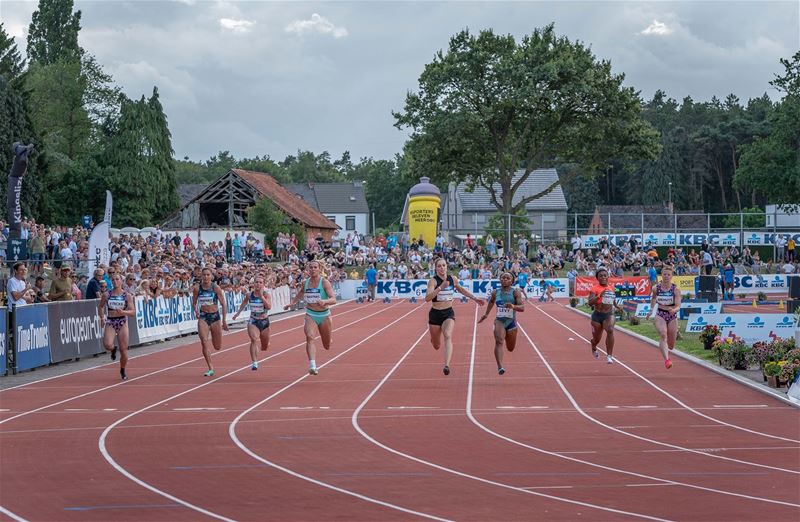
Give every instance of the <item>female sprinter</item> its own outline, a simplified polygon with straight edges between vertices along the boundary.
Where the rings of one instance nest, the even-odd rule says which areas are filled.
[[[239,315],[249,302],[250,308],[250,317],[247,328],[248,334],[250,338],[250,353],[252,364],[251,368],[253,371],[258,370],[257,349],[260,341],[260,351],[264,351],[268,350],[270,333],[269,329],[270,323],[268,316],[268,312],[272,306],[271,296],[267,291],[264,285],[264,277],[260,275],[255,277],[253,288],[250,293],[246,294],[238,311],[234,314],[233,319],[236,320]]]
[[[104,323],[103,344],[105,350],[111,352],[111,359],[116,361],[117,348],[114,344],[116,338],[120,354],[120,373],[122,380],[127,379],[126,368],[128,357],[127,353],[128,349],[129,333],[127,318],[135,316],[135,305],[132,295],[124,291],[122,276],[116,272],[112,277],[113,291],[102,293],[98,306],[100,320]]]
[[[447,261],[443,258],[438,258],[435,262],[435,268],[434,277],[429,280],[425,298],[426,302],[432,302],[432,307],[430,311],[428,320],[430,337],[434,349],[438,350],[441,345],[442,336],[444,336],[445,348],[445,364],[443,370],[444,375],[450,375],[449,367],[452,355],[452,333],[454,326],[455,315],[452,306],[455,290],[474,301],[481,306],[485,304],[484,300],[477,298],[462,286],[456,276],[447,275]]]
[[[652,316],[656,328],[660,336],[659,345],[663,354],[665,367],[670,370],[672,364],[669,353],[674,347],[678,331],[677,315],[681,305],[681,292],[672,281],[673,269],[669,266],[664,266],[661,273],[661,282],[653,288],[651,302]]]
[[[603,331],[606,331],[606,342],[607,364],[613,364],[614,332],[615,319],[614,312],[615,302],[614,287],[608,282],[608,272],[605,267],[597,268],[596,277],[599,283],[591,288],[588,298],[588,305],[594,308],[591,318],[592,337],[591,346],[592,353],[595,358],[599,357],[597,346],[602,338]]]
[[[324,350],[330,350],[332,334],[332,321],[329,306],[336,304],[336,298],[331,284],[328,279],[322,277],[319,261],[313,260],[307,263],[308,277],[298,293],[284,309],[288,309],[304,298],[306,305],[306,314],[304,326],[304,330],[306,337],[306,349],[309,361],[309,374],[314,375],[318,374],[315,357],[316,353],[316,346],[313,337],[318,333],[321,339]]]
[[[487,310],[477,323],[483,322],[489,314],[493,305],[497,304],[497,312],[494,324],[494,330],[495,346],[494,350],[499,376],[506,372],[503,366],[504,343],[509,352],[513,352],[516,344],[517,333],[516,312],[524,312],[524,302],[521,289],[512,287],[514,279],[511,273],[505,271],[500,277],[500,288],[493,290],[489,298]]]
[[[222,330],[228,331],[228,327],[226,319],[227,309],[223,290],[213,281],[213,274],[210,268],[203,268],[201,275],[201,281],[193,288],[193,307],[198,317],[198,334],[201,340],[202,352],[209,370],[203,376],[210,377],[214,376],[214,371],[208,344],[209,331],[211,335],[211,340],[214,350],[220,350],[222,345]],[[220,307],[223,312],[220,318]]]

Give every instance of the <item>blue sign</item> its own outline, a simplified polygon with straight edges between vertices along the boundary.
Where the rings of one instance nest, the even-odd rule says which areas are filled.
[[[7,331],[7,308],[0,308],[0,375],[5,375],[7,372],[7,338],[8,340]]]
[[[45,306],[20,306],[15,308],[15,339],[16,369],[19,371],[47,365],[50,363],[50,349],[49,328],[47,311]]]
[[[82,223],[84,227],[85,228],[89,229],[92,222],[92,216],[90,215],[85,215],[83,216],[82,217]]]

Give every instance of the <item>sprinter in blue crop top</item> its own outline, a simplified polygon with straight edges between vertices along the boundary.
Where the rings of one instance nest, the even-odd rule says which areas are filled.
[[[235,321],[248,304],[250,308],[250,318],[247,327],[248,334],[250,338],[251,371],[258,370],[258,362],[257,357],[259,344],[261,351],[266,351],[269,345],[270,329],[269,331],[270,322],[267,314],[272,307],[272,301],[270,293],[265,287],[263,276],[259,275],[254,279],[252,288],[250,292],[246,293],[239,310],[234,314],[233,319]]]
[[[122,276],[116,272],[112,277],[113,291],[102,293],[98,306],[100,319],[104,326],[102,342],[105,350],[111,352],[111,360],[116,360],[118,350],[120,354],[120,375],[122,380],[127,379],[126,368],[128,360],[128,347],[129,339],[128,318],[135,316],[135,305],[132,295],[124,291]],[[118,347],[114,346],[116,340]]]
[[[211,336],[211,343],[215,351],[222,348],[222,330],[229,330],[226,319],[227,311],[224,293],[220,287],[213,282],[213,274],[210,268],[203,268],[200,283],[193,288],[193,308],[198,318],[198,334],[201,340],[202,352],[209,370],[203,375],[210,377],[214,376],[214,371],[209,349],[209,332]]]
[[[513,352],[516,344],[517,332],[516,312],[524,312],[524,303],[521,290],[512,286],[514,281],[513,275],[509,272],[504,272],[500,277],[500,287],[492,291],[488,301],[487,310],[477,323],[483,322],[488,317],[493,305],[497,305],[497,312],[494,324],[494,332],[495,346],[494,351],[499,375],[503,375],[505,371],[503,364],[503,358],[504,352],[503,343],[509,352]]]
[[[284,309],[289,309],[301,300],[305,301],[306,314],[304,328],[306,339],[306,349],[309,361],[309,374],[318,375],[318,369],[316,363],[316,347],[314,339],[318,332],[325,350],[329,350],[332,338],[332,321],[329,307],[336,304],[336,296],[331,284],[328,279],[322,276],[320,262],[313,260],[306,264],[308,275],[298,293]]]

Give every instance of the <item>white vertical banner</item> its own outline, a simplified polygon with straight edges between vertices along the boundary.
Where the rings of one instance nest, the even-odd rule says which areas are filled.
[[[106,220],[96,225],[89,238],[88,267],[88,274],[92,274],[99,264],[103,264],[107,266],[110,260],[110,238],[109,240],[110,225]]]
[[[113,204],[113,200],[111,192],[107,190],[106,193],[106,201],[105,208],[104,217],[103,221],[107,222],[110,228],[112,221]]]

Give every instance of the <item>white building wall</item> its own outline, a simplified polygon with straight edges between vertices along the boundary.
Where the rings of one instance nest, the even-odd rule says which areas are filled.
[[[340,237],[346,237],[348,232],[349,233],[356,231],[361,234],[366,234],[370,232],[370,223],[368,214],[364,213],[358,213],[346,214],[347,213],[338,214],[322,213],[329,219],[335,222],[340,228],[339,233]],[[347,216],[355,216],[355,230],[347,230]]]

